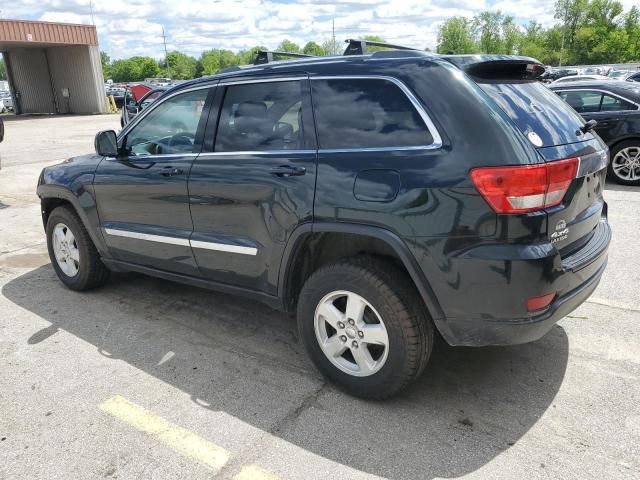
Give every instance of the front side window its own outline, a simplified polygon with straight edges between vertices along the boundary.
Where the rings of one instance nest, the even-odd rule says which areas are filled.
[[[137,156],[169,154],[192,153],[198,125],[209,89],[201,89],[174,96],[161,103],[137,124],[132,129],[126,136],[126,146],[130,155]]]
[[[402,147],[423,146],[433,143],[433,138],[416,109],[404,92],[395,83],[382,79],[329,79],[312,81],[313,104],[318,136],[319,147],[325,149]]]
[[[303,98],[301,81],[280,81],[228,86],[225,93],[216,136],[215,152],[262,151],[295,150],[304,148],[304,128],[302,110]]]

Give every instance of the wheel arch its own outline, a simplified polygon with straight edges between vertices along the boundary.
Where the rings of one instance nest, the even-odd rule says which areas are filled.
[[[616,138],[614,142],[609,145],[609,150],[611,151],[616,147],[622,143],[629,141],[633,141],[634,140],[638,142],[638,145],[640,145],[640,135],[636,134],[630,134],[620,138],[620,137]]]
[[[342,223],[323,223],[304,224],[296,229],[287,244],[280,266],[278,282],[278,292],[285,310],[293,311],[297,297],[303,283],[310,274],[317,269],[313,263],[310,265],[305,263],[313,260],[310,256],[318,252],[315,247],[329,238],[331,242],[351,236],[357,237],[364,251],[358,251],[358,247],[341,249],[341,253],[353,254],[366,253],[394,258],[411,278],[421,296],[428,311],[439,329],[444,314],[427,278],[407,246],[396,234],[383,228],[365,225]],[[321,263],[345,257],[339,253],[330,254],[320,251]]]
[[[76,213],[88,232],[96,248],[102,257],[106,256],[107,250],[106,245],[98,227],[99,223],[97,215],[97,209],[93,197],[85,191],[81,199],[72,192],[61,186],[57,185],[42,184],[37,187],[37,193],[41,201],[41,212],[43,224],[45,230],[50,213],[56,208],[60,206],[68,206]]]

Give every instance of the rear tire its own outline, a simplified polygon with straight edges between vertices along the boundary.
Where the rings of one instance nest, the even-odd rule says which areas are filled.
[[[58,277],[68,288],[78,291],[84,291],[101,286],[108,280],[110,272],[101,260],[100,256],[93,243],[88,232],[76,212],[65,205],[54,209],[49,216],[46,228],[47,245],[50,258],[54,269]]]
[[[640,185],[640,138],[632,140],[621,142],[613,147],[610,154],[611,160],[608,169],[608,176],[619,184],[632,186],[636,186]]]
[[[422,373],[432,352],[434,337],[434,327],[418,292],[408,276],[392,263],[364,255],[326,265],[314,273],[306,282],[299,297],[297,313],[300,336],[316,367],[330,380],[349,393],[363,398],[380,399],[392,397],[410,384]]]

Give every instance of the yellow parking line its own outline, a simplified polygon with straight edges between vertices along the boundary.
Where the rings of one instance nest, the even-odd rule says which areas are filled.
[[[223,448],[179,426],[173,424],[145,409],[131,402],[119,395],[115,395],[99,405],[101,410],[145,433],[154,437],[177,452],[203,465],[214,472],[218,472],[230,458],[230,453]],[[270,477],[242,477],[246,478],[261,478],[270,479]]]
[[[242,469],[238,474],[233,477],[233,480],[279,480],[279,477],[278,477],[272,473],[254,465],[249,465],[242,468]]]

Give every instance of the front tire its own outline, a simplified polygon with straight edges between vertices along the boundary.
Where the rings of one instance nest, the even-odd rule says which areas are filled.
[[[58,277],[68,288],[78,291],[83,291],[101,286],[108,280],[110,272],[103,263],[85,227],[75,212],[67,206],[54,208],[47,221],[46,232],[48,252],[54,269]]]
[[[391,263],[365,256],[339,261],[320,268],[306,282],[299,297],[297,314],[300,336],[315,365],[326,377],[351,394],[364,398],[381,399],[393,396],[414,381],[425,368],[433,347],[434,328],[417,290],[405,273]]]
[[[618,183],[623,185],[636,186],[640,185],[640,140],[631,140],[622,142],[614,146],[611,151],[611,161],[608,170],[609,177]]]

